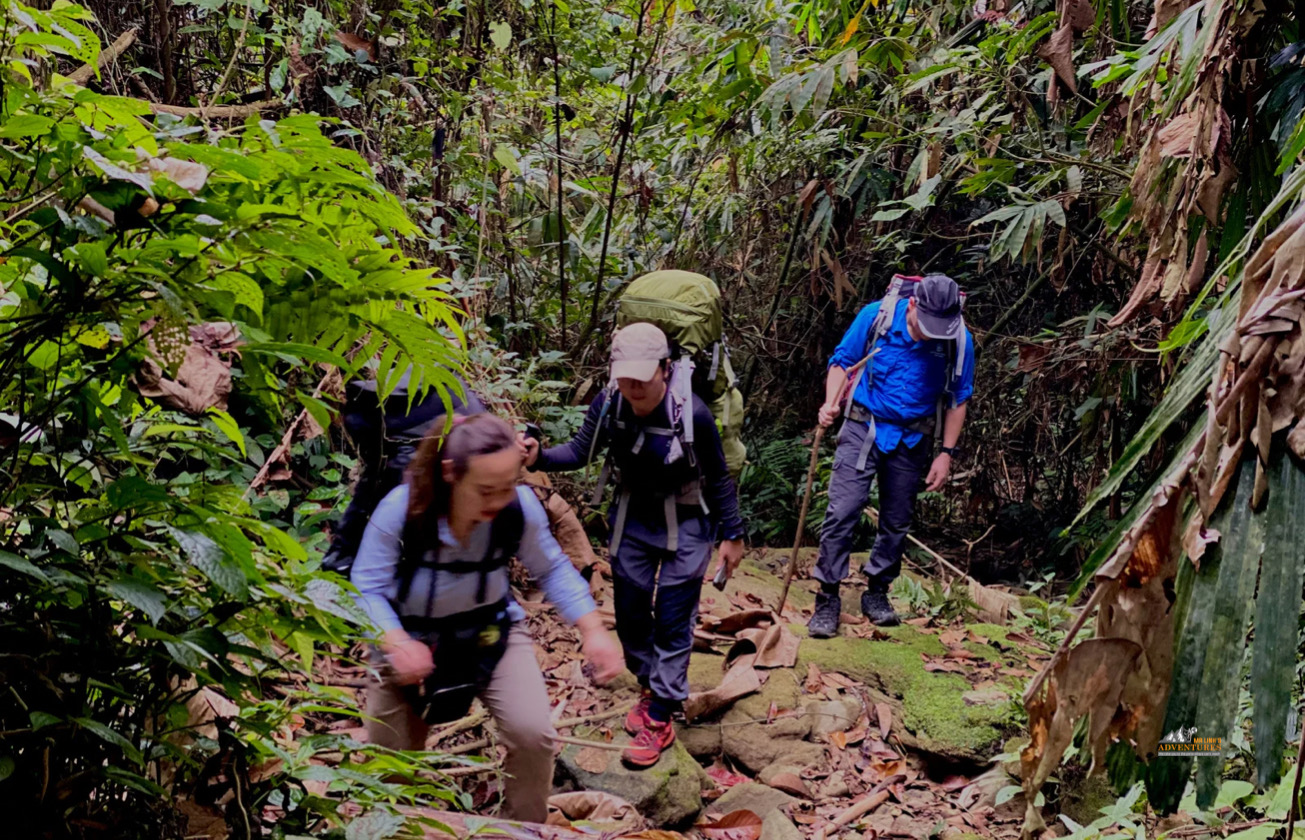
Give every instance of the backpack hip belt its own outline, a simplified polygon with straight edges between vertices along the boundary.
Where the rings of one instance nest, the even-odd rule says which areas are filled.
[[[702,489],[703,482],[700,478],[683,485],[676,493],[658,494],[642,494],[662,499],[666,526],[667,540],[666,551],[677,552],[679,543],[678,537],[679,525],[678,509],[680,505],[700,507],[704,516],[710,515],[710,510]],[[623,537],[630,499],[633,493],[629,485],[621,481],[618,475],[617,488],[617,507],[609,551],[613,557],[617,554]]]
[[[405,696],[426,723],[443,723],[462,718],[470,708],[472,701],[488,687],[497,668],[505,653],[512,623],[506,598],[496,603],[443,617],[401,617],[404,628],[431,646],[435,669],[420,686],[409,686],[404,689]]]
[[[869,430],[858,454],[856,468],[859,472],[866,468],[871,450],[875,443],[877,435],[877,422],[881,421],[890,423],[923,435],[927,438],[935,437],[936,416],[929,415],[906,422],[889,421],[875,416],[861,404],[857,403],[850,406],[847,412],[847,422],[867,423]]]

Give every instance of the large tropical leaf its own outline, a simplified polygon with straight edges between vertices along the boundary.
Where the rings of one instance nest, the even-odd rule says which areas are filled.
[[[1280,440],[1274,450],[1271,466],[1271,488],[1265,512],[1265,541],[1254,620],[1255,632],[1252,651],[1253,735],[1258,785],[1263,788],[1278,782],[1281,774],[1285,732],[1295,674],[1297,641],[1303,579],[1305,575],[1305,554],[1299,548],[1299,523],[1305,520],[1305,472],[1286,452]]]

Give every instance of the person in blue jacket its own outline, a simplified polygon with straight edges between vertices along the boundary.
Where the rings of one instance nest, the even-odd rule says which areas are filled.
[[[835,350],[828,366],[825,400],[818,417],[821,427],[829,427],[843,410],[840,401],[848,381],[848,370],[869,354],[865,370],[857,382],[838,441],[829,488],[829,498],[814,577],[821,584],[808,632],[816,639],[837,635],[841,613],[840,584],[848,574],[853,531],[867,504],[872,480],[878,477],[880,506],[878,535],[863,570],[868,585],[860,603],[863,614],[878,626],[892,626],[899,622],[886,594],[900,572],[904,544],[922,482],[928,491],[941,490],[948,477],[973,390],[974,342],[962,319],[959,286],[949,277],[936,273],[920,279],[912,294],[886,298],[894,310],[876,342],[874,326],[884,300],[863,307]],[[932,452],[939,432],[942,443],[936,456]]]

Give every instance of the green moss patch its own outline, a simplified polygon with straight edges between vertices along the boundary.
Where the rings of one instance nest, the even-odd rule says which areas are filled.
[[[901,701],[902,724],[919,742],[921,749],[953,760],[980,761],[990,757],[1001,738],[1007,710],[988,706],[968,706],[961,697],[972,688],[969,682],[957,674],[926,672],[921,654],[940,656],[945,652],[937,636],[922,633],[910,624],[888,630],[889,640],[865,640],[846,636],[827,640],[803,640],[799,650],[798,672],[802,672],[812,662],[822,670],[844,674]]]

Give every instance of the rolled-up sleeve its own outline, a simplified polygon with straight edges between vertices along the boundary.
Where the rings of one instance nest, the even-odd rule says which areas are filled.
[[[973,337],[967,328],[964,335],[965,349],[962,355],[959,382],[952,401],[953,406],[959,406],[965,403],[972,397],[973,391],[975,360],[975,354]]]
[[[866,306],[860,311],[836,348],[829,362],[829,367],[837,367],[848,369],[860,361],[864,357],[871,327],[880,307],[880,303],[876,302]]]
[[[389,592],[394,581],[401,553],[401,540],[408,502],[408,487],[402,484],[386,495],[373,512],[363,535],[351,573],[351,580],[359,592],[358,603],[375,625],[383,631],[399,629],[402,623],[389,601]]]
[[[572,624],[596,608],[587,584],[576,570],[551,533],[546,512],[532,490],[526,487],[518,487],[518,495],[524,516],[524,529],[517,557],[565,621]]]

